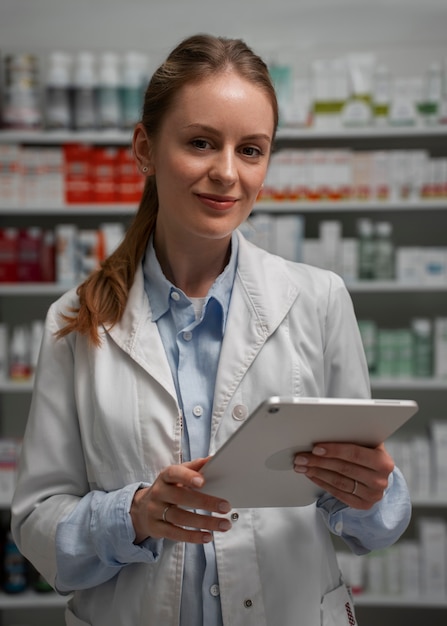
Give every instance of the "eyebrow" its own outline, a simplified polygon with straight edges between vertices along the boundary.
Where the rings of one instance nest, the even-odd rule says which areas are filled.
[[[219,136],[220,132],[216,128],[204,124],[198,123],[193,123],[186,126],[185,125],[185,129],[195,129],[200,130],[214,134]],[[256,133],[242,137],[244,141],[265,140],[270,143],[272,142],[272,137],[264,133]]]

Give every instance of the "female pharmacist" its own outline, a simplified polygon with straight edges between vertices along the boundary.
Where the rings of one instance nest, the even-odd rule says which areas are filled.
[[[208,457],[220,446],[263,399],[271,395],[366,397],[370,394],[367,369],[351,301],[341,279],[329,272],[283,260],[249,244],[236,230],[249,215],[265,177],[277,123],[277,102],[265,63],[240,41],[200,35],[182,41],[153,75],[146,93],[142,120],[134,130],[133,147],[136,161],[147,179],[139,210],[118,250],[76,290],[70,291],[49,308],[14,501],[12,529],[20,549],[60,593],[73,593],[66,612],[67,625],[120,626],[306,626],[355,624],[351,603],[337,565],[329,531],[341,536],[357,554],[392,544],[409,524],[410,508],[406,484],[382,445],[374,450],[346,444],[324,444],[296,458],[295,466],[325,491],[315,504],[306,507],[232,510],[231,503],[203,494],[200,470]]]

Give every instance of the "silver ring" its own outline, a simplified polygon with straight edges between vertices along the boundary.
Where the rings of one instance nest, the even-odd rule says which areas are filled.
[[[166,523],[169,523],[167,519],[166,518],[167,513],[169,509],[170,509],[172,505],[170,504],[164,508],[162,515],[162,521]]]
[[[354,486],[352,492],[351,490],[351,495],[355,495],[357,490],[358,484],[358,483],[354,478]]]

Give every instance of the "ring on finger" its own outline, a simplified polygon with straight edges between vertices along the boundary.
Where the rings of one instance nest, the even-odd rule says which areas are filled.
[[[355,495],[357,490],[358,484],[358,483],[354,478],[354,484],[353,488],[351,492],[351,495]]]
[[[171,507],[173,505],[169,504],[164,508],[162,515],[162,521],[166,523],[169,523],[166,516],[168,511]]]

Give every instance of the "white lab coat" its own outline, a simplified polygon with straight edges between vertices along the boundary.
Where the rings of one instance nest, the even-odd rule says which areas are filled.
[[[169,365],[144,290],[142,268],[138,270],[123,318],[111,331],[102,330],[102,347],[93,349],[85,338],[74,334],[57,341],[52,334],[61,326],[60,312],[77,303],[74,289],[60,298],[49,311],[23,451],[20,476],[13,506],[13,532],[22,551],[53,584],[56,576],[55,534],[58,523],[90,489],[112,491],[138,481],[152,482],[163,467],[179,461],[181,448],[180,413]],[[241,424],[240,416],[248,414],[268,395],[366,397],[370,394],[367,369],[351,299],[341,279],[335,274],[305,265],[291,263],[255,247],[239,236],[239,260],[216,382],[210,446],[211,455]],[[319,512],[314,505],[301,508],[240,510],[230,532],[214,536],[224,626],[338,626],[353,624],[348,597],[339,572],[330,536]],[[69,626],[178,626],[183,564],[183,544],[165,540],[160,558],[154,564],[138,563],[122,567],[114,578],[94,588],[75,592],[66,616]]]

